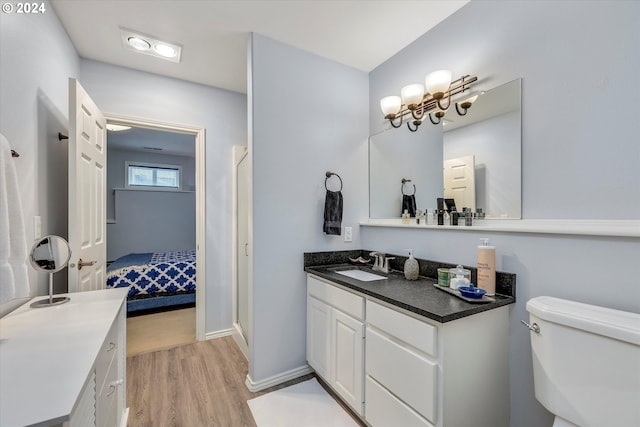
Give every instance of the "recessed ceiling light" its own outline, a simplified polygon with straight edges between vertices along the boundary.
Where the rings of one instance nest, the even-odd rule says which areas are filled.
[[[151,44],[147,41],[141,38],[132,36],[127,39],[128,44],[134,48],[143,51],[148,50],[151,48]]]
[[[122,43],[124,47],[134,52],[141,53],[174,62],[180,62],[181,52],[182,47],[176,44],[160,40],[156,37],[147,35],[139,32],[120,27]]]
[[[131,129],[131,127],[127,126],[114,124],[108,123],[106,126],[107,130],[110,131],[122,131]]]
[[[176,50],[172,47],[168,45],[164,44],[155,44],[153,48],[158,54],[164,57],[171,58],[175,56],[176,54]]]

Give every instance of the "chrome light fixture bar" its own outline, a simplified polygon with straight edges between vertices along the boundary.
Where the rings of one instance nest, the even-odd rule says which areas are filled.
[[[405,120],[410,131],[415,132],[422,123],[428,117],[432,124],[439,124],[451,105],[452,97],[469,90],[477,80],[476,76],[465,75],[451,82],[451,72],[447,70],[438,70],[426,76],[425,85],[419,84],[413,84],[402,87],[401,96],[388,96],[381,99],[380,103],[383,114],[394,128],[399,128]],[[477,98],[478,94],[471,94],[455,104],[456,111],[460,116],[465,115]]]

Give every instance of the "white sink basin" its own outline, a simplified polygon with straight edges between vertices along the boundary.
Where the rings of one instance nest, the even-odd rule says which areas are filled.
[[[387,277],[379,275],[365,271],[357,269],[350,270],[334,271],[337,273],[357,280],[364,281],[372,281],[384,279],[387,279]]]

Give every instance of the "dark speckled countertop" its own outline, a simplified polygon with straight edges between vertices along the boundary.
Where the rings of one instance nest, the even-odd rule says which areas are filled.
[[[515,296],[495,294],[495,302],[485,303],[470,303],[436,288],[432,285],[438,281],[434,278],[420,276],[418,280],[412,281],[406,280],[402,272],[393,270],[389,273],[382,273],[378,271],[373,271],[370,266],[354,266],[347,261],[349,257],[355,258],[360,255],[360,251],[344,251],[340,252],[305,254],[305,272],[338,284],[355,291],[436,321],[443,323],[458,319],[503,306],[515,303]],[[383,275],[388,278],[365,282],[336,273],[336,270],[355,268],[365,270],[379,275]],[[508,276],[509,286],[503,288],[515,293],[515,275],[508,273],[498,273]],[[503,283],[506,277],[500,277],[498,282]],[[429,261],[419,260],[422,264]]]

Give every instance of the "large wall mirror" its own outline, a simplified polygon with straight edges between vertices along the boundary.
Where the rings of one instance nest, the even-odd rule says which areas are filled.
[[[475,211],[482,209],[488,219],[521,219],[521,78],[510,82],[483,92],[464,116],[458,116],[452,108],[445,116],[441,125],[424,124],[415,132],[411,132],[404,126],[398,129],[391,128],[369,137],[370,209],[370,218],[375,219],[401,217],[403,194],[411,194],[415,191],[416,207],[421,210],[435,209],[437,197],[455,198],[458,211],[467,206]]]

